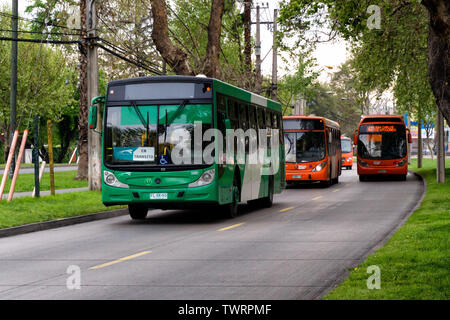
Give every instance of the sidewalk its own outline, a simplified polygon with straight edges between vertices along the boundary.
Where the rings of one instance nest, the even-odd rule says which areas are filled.
[[[58,194],[74,192],[88,191],[89,189],[88,187],[85,187],[81,188],[63,189],[55,190],[55,193]],[[13,198],[25,197],[29,196],[30,197],[32,196],[32,192],[19,192],[14,194]],[[48,191],[42,191],[40,192],[40,196],[43,196],[50,195],[50,190],[46,190]],[[4,194],[2,198],[2,200],[5,199],[5,201],[8,197],[8,194]]]
[[[78,169],[78,165],[76,164],[66,165],[68,164],[59,164],[54,166],[54,170],[55,172],[64,171],[73,171]],[[27,174],[34,173],[34,167],[25,166],[21,166],[19,173],[20,174]],[[4,166],[3,164],[0,168],[0,175],[3,175],[4,171]],[[47,164],[45,168],[45,172],[49,172],[49,165]]]

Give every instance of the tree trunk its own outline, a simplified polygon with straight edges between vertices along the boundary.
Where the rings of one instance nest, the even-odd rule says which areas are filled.
[[[418,162],[417,166],[418,168],[422,168],[423,150],[423,146],[422,131],[421,126],[422,128],[422,122],[420,118],[419,117],[418,124]]]
[[[208,28],[208,41],[205,61],[203,71],[206,76],[213,78],[220,78],[219,59],[220,47],[220,43],[222,20],[224,8],[224,0],[212,0],[211,11],[209,23]]]
[[[449,125],[450,123],[450,86],[449,88],[450,79],[450,1],[446,0],[423,0],[422,3],[427,9],[429,13],[429,25],[430,23],[428,42],[428,57],[429,77],[432,90],[436,99],[437,105]]]
[[[88,89],[87,84],[87,71],[88,67],[87,62],[87,44],[83,41],[79,46],[80,52],[80,56],[79,60],[80,64],[80,83],[79,87],[80,93],[78,125],[79,135],[78,147],[79,157],[79,161],[77,175],[75,176],[75,180],[88,180],[88,105],[88,100],[87,93]],[[86,21],[84,13],[86,9],[86,0],[81,0],[80,4],[81,20],[82,38],[86,37]]]
[[[252,68],[251,54],[252,50],[251,41],[251,9],[253,2],[254,1],[250,0],[245,2],[244,3],[243,23],[244,25],[244,40],[245,44],[244,53],[244,61],[247,74],[251,74]]]
[[[189,63],[187,54],[181,49],[175,46],[170,39],[168,30],[168,26],[166,4],[165,0],[151,0],[151,6],[153,18],[153,25],[152,38],[158,51],[166,63],[174,70],[176,74],[183,75],[193,75],[194,73]]]

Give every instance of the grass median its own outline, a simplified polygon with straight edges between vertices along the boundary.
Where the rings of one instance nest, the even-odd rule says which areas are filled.
[[[420,207],[412,214],[408,220],[392,237],[383,248],[381,248],[368,257],[362,264],[351,270],[348,278],[336,288],[328,293],[324,298],[331,300],[343,299],[347,300],[370,299],[406,299],[410,300],[425,299],[434,300],[438,299],[449,300],[450,294],[450,169],[446,169],[446,184],[436,184],[436,162],[429,159],[424,159],[422,169],[417,169],[417,160],[413,159],[410,169],[423,176],[427,184],[427,189],[425,197]],[[374,273],[368,273],[368,266],[378,266],[380,270],[380,289],[368,289],[367,280]],[[450,168],[450,160],[446,160],[446,167]]]
[[[8,203],[5,199],[0,204],[0,229],[32,223],[76,216],[92,213],[117,209],[125,207],[123,206],[105,207],[101,201],[101,193],[96,191],[84,191],[82,192],[77,192],[61,194],[57,194],[54,196],[46,196],[35,199],[30,197],[17,198]]]

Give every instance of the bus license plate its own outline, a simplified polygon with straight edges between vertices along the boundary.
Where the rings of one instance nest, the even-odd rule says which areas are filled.
[[[387,173],[387,171],[385,170],[379,170],[378,173]]]
[[[150,193],[150,200],[164,200],[168,199],[168,193]]]
[[[297,179],[301,179],[302,176],[300,175],[293,175],[292,178]]]

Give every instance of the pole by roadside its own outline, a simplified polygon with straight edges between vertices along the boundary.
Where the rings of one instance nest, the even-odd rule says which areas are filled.
[[[50,172],[50,185],[51,195],[55,195],[54,173],[54,171],[53,152],[52,135],[52,124],[51,120],[47,120],[47,125],[48,145],[49,164]]]
[[[437,132],[437,142],[436,140],[437,146],[437,164],[436,168],[437,182],[440,183],[445,183],[445,154],[444,131],[444,119],[441,111],[437,108],[436,128]]]

